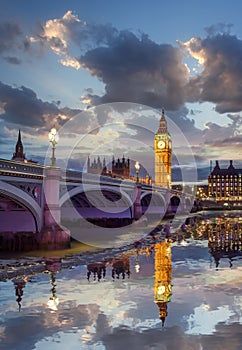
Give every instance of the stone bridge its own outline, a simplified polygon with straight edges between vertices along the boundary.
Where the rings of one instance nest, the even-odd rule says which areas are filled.
[[[41,232],[44,227],[48,227],[68,221],[85,220],[127,220],[131,221],[139,219],[144,215],[148,217],[157,216],[161,218],[168,212],[173,212],[177,210],[184,213],[189,213],[193,204],[193,197],[187,194],[155,186],[138,183],[132,181],[69,170],[65,171],[55,167],[45,167],[39,165],[0,159],[0,232]]]

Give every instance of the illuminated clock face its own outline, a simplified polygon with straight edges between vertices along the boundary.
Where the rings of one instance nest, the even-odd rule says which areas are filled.
[[[165,142],[162,140],[160,140],[160,142],[159,140],[157,144],[158,148],[162,149],[165,148]]]
[[[161,285],[163,286],[159,286],[157,291],[159,295],[163,295],[165,292],[165,286]]]

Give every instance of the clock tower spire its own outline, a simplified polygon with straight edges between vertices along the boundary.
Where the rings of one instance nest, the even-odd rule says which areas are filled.
[[[155,163],[155,184],[162,187],[167,188],[171,188],[171,171],[172,149],[171,137],[167,128],[167,123],[164,112],[164,108],[162,108],[162,113],[157,134],[156,132],[154,141]]]

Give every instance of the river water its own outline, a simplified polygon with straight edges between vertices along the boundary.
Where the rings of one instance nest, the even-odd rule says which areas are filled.
[[[126,349],[213,350],[220,349],[242,350],[242,262],[241,242],[242,220],[237,212],[224,215],[220,213],[213,216],[208,215],[189,223],[169,238],[160,233],[144,242],[137,242],[135,246],[97,252],[78,252],[82,247],[76,244],[74,252],[42,252],[20,256],[2,256],[0,262],[0,349],[18,350],[93,349]]]

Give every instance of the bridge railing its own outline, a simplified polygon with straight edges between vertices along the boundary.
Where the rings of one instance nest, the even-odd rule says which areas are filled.
[[[2,175],[11,176],[23,176],[30,175],[35,176],[33,175],[39,176],[43,176],[44,168],[44,166],[28,163],[8,160],[4,159],[0,159],[0,174]]]
[[[68,182],[91,183],[95,184],[99,183],[103,185],[107,184],[108,185],[120,186],[122,183],[122,186],[133,188],[136,182],[132,179],[128,179],[120,178],[117,176],[114,177],[89,173],[73,170],[65,170],[67,171],[62,171],[61,175],[63,180]],[[176,195],[181,196],[185,194],[185,193],[177,190],[164,188],[151,184],[140,183],[142,190],[155,192],[162,192],[164,195],[164,192],[168,192],[172,195]],[[193,196],[186,193],[189,198]]]
[[[70,170],[62,170],[61,174],[62,180],[69,182],[81,182],[99,183],[105,185],[111,184],[115,186],[121,185],[127,187],[133,188],[136,182],[131,179],[126,179],[115,177],[86,173],[80,171]],[[0,158],[0,175],[11,176],[17,176],[24,177],[33,176],[44,177],[44,172],[45,166],[40,165],[26,162],[21,162],[3,159]],[[140,183],[142,189],[148,191],[153,191],[162,192],[167,191],[174,195],[183,195],[185,194],[181,192],[176,190],[162,188],[153,184],[148,184]],[[185,196],[193,197],[193,194],[187,194],[186,192]]]
[[[122,185],[120,184],[134,188],[134,181],[127,179],[123,179],[121,178],[102,175],[87,173],[86,173],[79,171],[71,170],[67,170],[61,172],[62,179],[68,182],[92,183],[97,184],[107,185],[111,184],[117,186]]]

